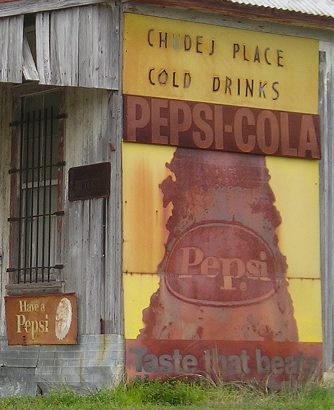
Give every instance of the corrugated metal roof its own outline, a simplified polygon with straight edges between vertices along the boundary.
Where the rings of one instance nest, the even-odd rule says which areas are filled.
[[[277,9],[290,11],[303,13],[304,14],[320,16],[333,17],[334,19],[334,0],[227,0],[233,3],[248,5],[267,7],[273,9]]]

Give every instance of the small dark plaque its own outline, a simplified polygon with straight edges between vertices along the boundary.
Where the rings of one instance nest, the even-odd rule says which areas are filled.
[[[107,198],[110,194],[110,186],[111,164],[107,162],[105,163],[101,163],[76,167],[69,169],[69,191],[68,195],[69,201],[83,200],[97,198]]]

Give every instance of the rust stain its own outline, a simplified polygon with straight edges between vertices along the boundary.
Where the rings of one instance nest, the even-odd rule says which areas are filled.
[[[110,344],[110,342],[109,342],[106,334],[103,334],[99,337],[101,338],[101,342],[99,351],[97,363],[98,365],[102,365],[106,354],[108,351]]]
[[[143,312],[144,328],[140,331],[139,340],[153,339],[186,340],[225,340],[298,341],[298,333],[286,279],[287,264],[285,256],[279,251],[276,231],[281,222],[281,217],[274,205],[275,197],[269,185],[269,176],[264,157],[260,156],[177,149],[171,162],[167,166],[176,178],[167,177],[160,186],[164,195],[163,202],[164,208],[172,202],[173,212],[167,223],[169,233],[164,256],[157,270],[160,274],[160,285],[158,290],[151,298],[150,306]]]
[[[85,360],[84,353],[82,352],[80,352],[80,358],[79,373],[80,383],[83,383],[84,381],[83,371],[84,369],[84,358]]]

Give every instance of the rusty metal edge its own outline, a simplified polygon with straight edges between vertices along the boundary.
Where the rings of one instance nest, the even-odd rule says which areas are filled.
[[[162,8],[170,7],[180,9],[190,9],[205,12],[210,12],[231,17],[243,18],[268,21],[283,24],[287,24],[304,27],[318,28],[334,30],[334,18],[329,16],[313,15],[300,12],[245,4],[233,3],[227,0],[223,1],[219,0],[123,0],[123,4],[127,5],[127,11],[136,11],[136,6],[145,5],[158,6]]]

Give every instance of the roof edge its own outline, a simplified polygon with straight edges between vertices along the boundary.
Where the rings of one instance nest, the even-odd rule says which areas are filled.
[[[298,26],[334,30],[334,18],[329,16],[316,15],[293,11],[262,6],[257,6],[246,4],[235,3],[228,0],[140,0],[122,0],[130,7],[135,7],[140,4],[153,5],[164,8],[169,7],[180,9],[190,9],[198,11],[209,12],[226,16],[259,20],[264,20],[277,23],[283,23]]]

